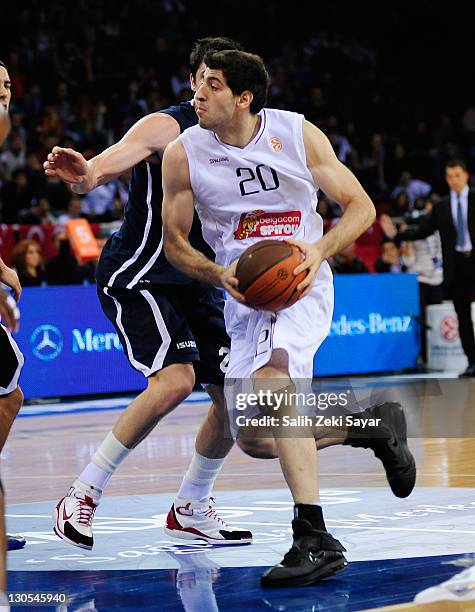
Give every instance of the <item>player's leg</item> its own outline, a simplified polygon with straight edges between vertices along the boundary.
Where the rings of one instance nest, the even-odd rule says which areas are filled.
[[[198,381],[205,387],[213,402],[198,432],[195,444],[195,451],[167,518],[165,530],[169,535],[186,539],[202,539],[215,544],[244,544],[252,541],[252,533],[234,529],[221,518],[214,508],[211,493],[216,478],[234,442],[228,431],[223,389],[224,376],[230,342],[224,326],[222,292],[201,283],[194,283],[188,301],[193,307],[185,310],[186,319],[190,326],[200,354],[200,362],[194,364]]]
[[[3,448],[14,421],[23,403],[23,394],[18,384],[19,377],[24,363],[24,358],[16,343],[10,333],[4,326],[0,324],[0,353],[2,357],[2,361],[0,375],[0,453]]]
[[[9,393],[4,395],[0,395],[0,453],[3,448],[15,419],[23,403],[24,396],[19,385],[14,390]]]
[[[300,413],[293,405],[287,405],[284,410],[279,409],[279,424],[272,428],[283,474],[291,492],[294,502],[294,518],[292,522],[293,546],[280,563],[266,571],[260,580],[263,587],[275,587],[302,586],[313,583],[333,574],[347,565],[343,546],[327,531],[319,498],[317,479],[317,452],[312,427],[287,428],[286,432],[282,426],[282,418],[284,414],[291,418],[297,417]],[[257,394],[261,390],[265,392],[269,389],[274,393],[285,395],[285,390],[293,388],[288,369],[288,356],[285,350],[275,349],[268,364],[254,373],[255,389]]]
[[[397,402],[381,402],[356,415],[363,421],[369,419],[373,422],[379,422],[379,425],[368,428],[356,425],[339,429],[328,428],[324,430],[320,427],[314,428],[315,441],[317,450],[322,450],[331,446],[344,445],[372,450],[374,454],[382,463],[385,470],[387,479],[392,491],[397,497],[404,498],[410,495],[415,486],[416,474],[416,465],[407,443],[407,428],[403,407]],[[275,440],[271,436],[271,429],[263,427],[259,428],[240,428],[237,440],[238,446],[247,454],[255,458],[268,459],[278,458],[278,452]]]
[[[91,549],[93,544],[92,525],[93,517],[107,482],[118,467],[135,447],[140,443],[164,416],[182,402],[192,391],[196,379],[191,362],[199,358],[197,350],[192,346],[193,338],[180,313],[175,306],[175,297],[171,289],[166,296],[163,290],[138,291],[99,289],[99,295],[104,311],[114,324],[122,342],[130,363],[147,377],[147,388],[127,407],[65,496],[58,503],[54,512],[54,530],[63,539],[82,548]]]
[[[23,403],[23,394],[18,384],[19,378],[24,361],[22,354],[10,333],[4,326],[0,324],[0,353],[2,357],[2,363],[0,373],[0,453],[3,448],[14,421]],[[0,607],[8,604],[5,593],[7,585],[6,562],[6,555],[8,547],[8,539],[5,528],[4,507],[4,490],[0,479]]]
[[[4,493],[2,484],[0,479],[0,606],[4,605],[8,602],[4,601],[7,585],[7,542],[5,526],[4,507]]]

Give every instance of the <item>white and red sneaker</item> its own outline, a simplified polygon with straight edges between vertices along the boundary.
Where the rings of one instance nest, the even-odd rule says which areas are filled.
[[[95,511],[97,507],[99,496],[94,500],[92,496],[88,495],[72,485],[67,495],[60,500],[55,508],[53,516],[53,528],[55,533],[64,540],[74,545],[84,549],[91,550],[93,546],[92,523]]]
[[[213,507],[214,498],[207,498],[197,501],[188,501],[180,498],[176,498],[167,516],[164,530],[166,534],[177,538],[189,540],[204,540],[212,544],[219,545],[252,544],[252,532],[234,529],[225,521],[219,515]]]
[[[459,602],[462,606],[460,609],[473,610],[472,606],[465,608],[463,602],[471,602],[475,601],[475,565],[458,573],[450,579],[439,584],[422,591],[416,595],[414,602],[418,604],[429,604],[434,602],[451,601]]]

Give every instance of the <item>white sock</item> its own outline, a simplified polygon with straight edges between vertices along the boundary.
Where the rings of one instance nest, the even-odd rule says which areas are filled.
[[[131,450],[126,447],[110,432],[94,454],[91,461],[81,473],[78,478],[74,486],[82,490],[86,487],[90,487],[94,490],[99,490],[99,497],[111,476],[120,464],[127,456]]]
[[[188,500],[199,500],[209,497],[219,470],[224,462],[225,458],[214,459],[205,457],[195,451],[188,469],[183,479],[182,483],[176,497]]]

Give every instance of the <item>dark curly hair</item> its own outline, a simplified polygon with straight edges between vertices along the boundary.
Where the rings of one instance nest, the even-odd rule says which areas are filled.
[[[270,81],[269,75],[266,69],[262,58],[256,55],[239,50],[224,50],[224,51],[208,53],[203,60],[209,68],[222,71],[228,85],[235,96],[239,95],[245,91],[250,91],[253,95],[253,99],[250,105],[250,110],[252,114],[256,114],[263,108],[266,103]]]

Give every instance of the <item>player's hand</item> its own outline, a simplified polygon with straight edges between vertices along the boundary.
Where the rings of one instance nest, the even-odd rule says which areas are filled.
[[[384,233],[388,238],[393,239],[397,235],[398,231],[388,214],[382,214],[379,219],[380,225]]]
[[[9,267],[2,261],[0,261],[0,281],[12,288],[14,292],[15,299],[18,303],[22,290],[18,276],[15,270]]]
[[[86,182],[88,175],[88,165],[86,160],[83,155],[72,149],[55,146],[49,154],[43,165],[44,169],[46,175],[56,177],[71,185],[78,185]]]
[[[0,289],[0,317],[5,326],[11,331],[13,332],[17,331],[18,327],[18,321],[13,308],[11,304],[9,304],[7,295],[4,291]],[[13,300],[10,295],[10,301],[13,302]]]
[[[239,281],[236,275],[237,259],[235,262],[226,268],[225,267],[221,277],[221,283],[224,289],[234,298],[239,302],[244,304],[246,303],[244,295],[238,291]]]
[[[291,244],[297,246],[300,250],[304,258],[301,264],[296,267],[293,274],[296,276],[301,272],[308,269],[307,275],[297,287],[297,290],[302,292],[301,298],[310,292],[317,274],[319,268],[324,258],[318,245],[296,240],[287,240],[285,241]]]

